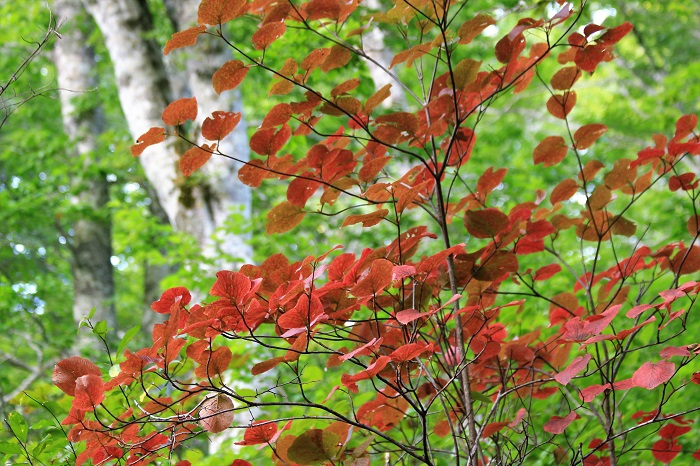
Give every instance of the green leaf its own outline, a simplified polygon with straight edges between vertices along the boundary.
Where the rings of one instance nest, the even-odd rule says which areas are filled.
[[[480,392],[471,391],[473,392],[470,392],[472,400],[480,401],[486,403],[491,403],[491,399],[487,396]]]
[[[22,415],[16,412],[9,413],[9,415],[7,420],[9,424],[11,429],[20,442],[24,443],[27,439],[28,425],[26,421]]]
[[[22,448],[17,444],[8,442],[0,442],[0,453],[13,455],[18,454],[22,454],[23,452]]]
[[[98,321],[94,326],[92,330],[92,333],[99,336],[106,336],[108,328],[107,326],[107,322],[105,321]]]
[[[129,342],[137,335],[140,330],[140,326],[136,325],[131,328],[125,333],[118,346],[117,351],[117,355],[121,355],[124,351]]]
[[[304,466],[311,465],[321,464],[334,458],[339,449],[338,444],[339,436],[332,432],[319,429],[312,429],[303,433],[295,439],[288,451],[288,458],[294,462]]]

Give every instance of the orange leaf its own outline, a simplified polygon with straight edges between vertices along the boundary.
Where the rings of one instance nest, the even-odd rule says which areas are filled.
[[[188,177],[193,173],[204,165],[211,157],[212,153],[216,146],[216,144],[209,145],[205,144],[202,147],[196,146],[190,148],[184,153],[179,162],[180,169],[185,176]]]
[[[555,118],[565,119],[571,111],[576,103],[577,98],[575,91],[567,91],[562,94],[558,94],[551,96],[547,103],[547,109]]]
[[[364,106],[364,113],[369,116],[372,112],[377,106],[391,95],[390,89],[392,84],[387,84],[378,90],[370,97],[368,99]]]
[[[254,159],[244,165],[239,169],[238,176],[239,180],[244,184],[251,187],[259,187],[264,179],[268,176],[269,172],[264,167],[264,162],[258,159]]]
[[[216,25],[223,24],[246,13],[248,9],[248,4],[246,0],[202,0],[199,6],[198,13],[198,24]]]
[[[85,375],[93,375],[101,378],[101,371],[97,366],[87,359],[79,356],[73,356],[59,361],[54,367],[52,377],[52,382],[61,390],[69,396],[75,396],[76,384],[77,379]]]
[[[558,136],[550,136],[541,141],[535,149],[533,153],[533,160],[535,164],[543,163],[545,167],[554,166],[564,159],[568,151],[568,147],[562,137]]]
[[[200,425],[204,430],[213,433],[218,433],[224,431],[230,426],[234,419],[234,414],[233,410],[234,406],[231,398],[220,393],[219,395],[208,399],[202,403],[199,411]]]
[[[252,36],[252,43],[254,48],[258,50],[262,50],[268,47],[276,40],[282,36],[286,31],[286,26],[284,22],[276,22],[272,23],[267,23],[262,25]]]
[[[458,32],[460,39],[459,44],[467,44],[469,43],[489,26],[493,25],[497,22],[490,16],[485,14],[478,14],[477,16],[461,25]]]
[[[344,66],[349,62],[352,57],[351,52],[347,48],[340,45],[334,45],[331,49],[330,53],[323,62],[320,66],[320,68],[323,72],[327,72],[334,69],[340,68]]]
[[[263,128],[254,133],[250,140],[250,148],[256,153],[262,155],[274,155],[281,149],[291,136],[291,128],[286,123],[278,130],[274,127]]]
[[[600,124],[590,124],[581,127],[574,133],[574,144],[577,150],[584,150],[590,147],[608,130],[607,126]]]
[[[130,149],[133,156],[135,157],[141,155],[146,148],[152,145],[157,144],[165,140],[165,128],[156,127],[151,128],[144,134],[139,137],[136,144],[132,145]]]
[[[282,233],[290,230],[297,226],[303,219],[306,213],[303,209],[287,201],[284,201],[273,208],[268,212],[267,217],[266,232],[268,235],[273,234]]]
[[[232,132],[241,120],[241,113],[218,111],[214,111],[211,117],[207,117],[202,124],[201,132],[204,138],[213,141],[219,141]]]
[[[182,124],[188,120],[192,120],[196,119],[197,113],[197,101],[195,96],[191,98],[183,98],[175,101],[168,105],[162,114],[162,119],[165,124],[171,126],[177,126]]]
[[[166,56],[170,51],[181,48],[194,45],[196,43],[198,36],[206,31],[206,26],[200,25],[202,26],[196,26],[173,34],[171,38],[166,44],[163,52]]]
[[[268,113],[265,117],[262,124],[261,124],[260,128],[266,128],[276,126],[280,126],[288,122],[292,115],[292,110],[291,106],[287,103],[281,103],[274,106]]]
[[[377,224],[386,217],[388,213],[388,209],[381,209],[374,212],[368,214],[364,214],[350,215],[345,218],[340,228],[355,224],[356,224],[361,222],[363,227],[369,227]]]
[[[248,72],[248,66],[247,68],[241,60],[231,60],[223,64],[220,69],[215,72],[212,77],[212,85],[217,94],[221,94],[222,92],[236,88],[242,81]]]

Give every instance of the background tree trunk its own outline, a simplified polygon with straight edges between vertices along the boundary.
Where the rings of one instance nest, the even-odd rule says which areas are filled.
[[[71,246],[73,257],[72,265],[74,294],[73,317],[78,322],[95,308],[94,321],[106,321],[110,326],[117,328],[114,303],[114,284],[112,263],[111,220],[107,204],[109,200],[109,185],[103,173],[90,165],[98,164],[100,159],[98,137],[104,128],[104,120],[99,107],[85,104],[86,94],[95,88],[96,82],[94,75],[94,53],[87,44],[87,34],[79,27],[86,16],[79,0],[57,0],[54,5],[56,15],[70,19],[54,49],[64,129],[72,142],[75,153],[68,155],[82,159],[82,170],[74,175],[73,182],[77,189],[72,201],[79,205],[83,216],[72,224],[74,232]]]

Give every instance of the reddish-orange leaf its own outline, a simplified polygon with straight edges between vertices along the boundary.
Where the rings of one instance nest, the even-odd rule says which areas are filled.
[[[306,172],[306,177],[298,177],[293,179],[288,186],[287,193],[287,200],[298,207],[303,208],[308,200],[317,190],[321,185],[320,183],[308,178],[314,174]]]
[[[285,361],[284,355],[279,357],[274,358],[255,364],[251,369],[251,374],[255,376],[255,375],[259,375],[268,371],[272,369],[281,363]]]
[[[420,58],[424,55],[428,53],[432,48],[432,44],[428,43],[423,44],[419,44],[410,48],[410,49],[402,51],[396,54],[392,60],[389,69],[393,68],[396,65],[401,63],[406,62],[406,67],[411,67],[414,61]]]
[[[228,347],[222,346],[212,352],[209,359],[206,364],[206,376],[210,377],[217,375],[221,376],[228,368],[232,358],[232,352]]]
[[[265,117],[262,124],[261,124],[260,128],[265,128],[277,126],[280,126],[288,122],[292,115],[292,110],[291,106],[287,103],[279,103],[272,108]]]
[[[199,424],[204,430],[212,433],[216,433],[224,431],[230,426],[234,419],[233,402],[227,395],[219,394],[203,402],[199,411]]]
[[[211,117],[206,118],[202,124],[201,132],[203,137],[211,141],[219,141],[232,132],[241,120],[241,113],[218,111],[214,111]]]
[[[579,392],[579,397],[585,402],[590,402],[598,395],[606,390],[611,388],[609,383],[604,385],[594,385],[587,387],[583,389]]]
[[[206,26],[200,25],[202,26],[196,26],[173,34],[171,39],[166,44],[163,52],[166,56],[170,51],[181,48],[194,45],[196,43],[198,36],[206,31]]]
[[[675,256],[671,260],[671,267],[674,272],[681,275],[691,274],[700,271],[700,246],[695,245],[689,248],[681,248]]]
[[[674,136],[674,140],[680,140],[684,139],[692,133],[696,127],[698,123],[698,116],[694,114],[688,114],[680,117],[676,123],[676,130]]]
[[[233,19],[244,15],[248,10],[248,4],[246,0],[202,0],[199,6],[198,13],[198,24],[216,25],[223,24]]]
[[[544,431],[554,434],[559,434],[563,433],[570,423],[577,419],[581,418],[575,411],[571,411],[567,416],[563,418],[559,416],[552,416],[548,422],[544,426]]]
[[[507,173],[508,169],[506,168],[500,168],[494,171],[493,167],[489,167],[480,177],[477,183],[477,192],[484,198],[498,186],[502,181]]]
[[[602,34],[598,40],[599,43],[603,43],[607,45],[612,45],[616,43],[620,40],[626,35],[633,29],[633,24],[626,22],[618,26],[610,29],[609,29],[603,34]]]
[[[580,127],[574,134],[574,144],[577,150],[582,150],[588,149],[591,146],[608,130],[607,126],[600,124],[591,124]]]
[[[362,222],[362,226],[366,228],[377,224],[386,217],[388,213],[388,209],[382,209],[366,214],[360,214],[350,215],[345,218],[341,226],[344,227]]]
[[[273,23],[267,23],[262,25],[252,36],[252,43],[254,48],[258,50],[262,50],[268,47],[276,40],[282,36],[286,31],[286,26],[284,22],[277,22]]]
[[[152,303],[151,308],[156,312],[162,314],[169,314],[173,311],[173,306],[186,306],[191,300],[191,295],[187,288],[181,287],[174,287],[163,292],[159,300]]]
[[[162,119],[165,124],[171,126],[177,126],[182,124],[188,120],[192,120],[196,119],[197,113],[197,101],[195,96],[191,98],[183,98],[175,101],[168,105],[162,114]]]
[[[587,365],[591,358],[591,354],[585,354],[584,356],[580,356],[574,359],[570,365],[564,370],[555,375],[554,378],[556,381],[563,385],[567,385],[573,377],[586,368]]]
[[[151,128],[144,134],[139,137],[136,144],[132,145],[130,149],[133,156],[135,157],[141,155],[146,148],[152,145],[157,144],[165,140],[165,128],[156,127]]]
[[[250,148],[256,153],[262,155],[274,155],[281,149],[291,136],[291,129],[289,125],[285,124],[278,130],[274,127],[263,128],[254,133],[250,140]]]
[[[535,164],[543,163],[545,167],[553,166],[561,162],[565,157],[568,151],[568,147],[562,137],[558,136],[549,136],[540,142],[533,152],[533,160]]]
[[[560,90],[564,91],[570,89],[579,78],[581,75],[579,68],[575,66],[569,66],[561,69],[556,72],[551,79],[550,83],[555,90]]]
[[[210,291],[211,295],[230,299],[233,303],[243,304],[247,298],[253,286],[250,278],[239,272],[235,272],[223,270],[216,273],[217,279]]]
[[[358,78],[352,78],[334,87],[331,91],[331,97],[336,97],[345,94],[359,86],[360,82]]]
[[[246,75],[249,69],[241,60],[230,60],[220,67],[212,76],[212,85],[217,94],[221,94],[222,92],[236,88],[242,81]]]
[[[482,431],[481,438],[487,438],[495,434],[501,430],[510,423],[506,421],[500,422],[495,422],[487,424]]]
[[[495,48],[495,54],[497,59],[502,63],[506,64],[513,60],[517,59],[517,58],[524,49],[525,45],[525,40],[523,34],[519,34],[513,38],[508,34],[498,41]]]
[[[486,14],[478,14],[477,16],[461,25],[458,32],[460,39],[459,44],[467,44],[469,43],[489,26],[496,23],[492,17]]]
[[[508,216],[496,208],[488,208],[483,210],[471,211],[467,211],[464,219],[464,223],[469,233],[476,238],[493,238],[507,228],[510,223]]]
[[[273,208],[269,211],[266,217],[267,221],[266,228],[267,235],[273,234],[282,233],[290,230],[297,226],[303,219],[306,213],[303,209],[287,201],[284,201]]]
[[[385,288],[391,284],[394,265],[389,261],[385,259],[375,259],[372,263],[368,274],[351,289],[351,293],[357,297],[362,297],[376,295],[382,292]]]
[[[307,20],[316,20],[325,18],[334,19],[338,19],[342,8],[342,3],[338,0],[312,0],[304,4],[304,9],[308,16]]]
[[[259,187],[264,179],[268,176],[269,172],[264,167],[263,161],[258,159],[254,159],[244,165],[239,169],[238,176],[239,180],[244,184],[251,187]]]
[[[93,375],[101,378],[101,371],[97,366],[87,359],[79,356],[73,356],[59,361],[54,367],[52,377],[52,382],[65,393],[70,396],[75,396],[76,382],[77,378],[87,375]]]
[[[79,409],[87,411],[91,411],[104,400],[104,384],[100,376],[93,374],[88,374],[77,378],[75,382],[75,398],[73,401],[73,408]]]
[[[253,426],[247,429],[244,434],[244,440],[240,442],[235,442],[236,445],[253,445],[266,444],[270,443],[275,436],[278,430],[277,426],[274,422],[264,421],[256,421]]]
[[[675,364],[669,361],[661,361],[657,363],[646,362],[633,374],[632,383],[636,386],[650,390],[668,381],[675,374]]]
[[[428,345],[421,343],[411,343],[402,346],[398,348],[391,353],[389,355],[393,361],[398,362],[404,362],[412,360],[416,358],[421,354],[428,350]]]
[[[698,215],[692,215],[688,220],[686,224],[687,229],[691,236],[695,237],[700,231],[700,216]]]
[[[551,96],[547,103],[547,109],[555,118],[565,119],[575,105],[577,99],[575,91],[567,91],[562,94],[558,94]]]
[[[209,145],[205,144],[200,147],[196,146],[192,147],[183,154],[179,162],[180,169],[185,176],[188,177],[193,173],[204,165],[211,157],[212,153],[216,146],[216,144]]]

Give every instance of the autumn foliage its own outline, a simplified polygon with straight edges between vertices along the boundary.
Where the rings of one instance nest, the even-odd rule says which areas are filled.
[[[168,289],[152,308],[168,318],[152,330],[152,346],[125,354],[109,374],[84,358],[72,357],[57,363],[53,382],[75,401],[65,424],[73,427],[68,438],[85,446],[77,462],[133,464],[179,459],[180,446],[197,436],[241,428],[237,465],[247,464],[249,445],[265,446],[274,464],[519,464],[548,455],[549,463],[625,464],[641,444],[659,461],[669,463],[678,455],[700,457],[691,440],[697,406],[685,406],[682,397],[700,383],[695,357],[699,350],[685,330],[700,291],[700,262],[697,161],[700,149],[696,115],[682,116],[669,137],[654,134],[650,147],[631,149],[629,157],[610,161],[593,149],[609,128],[577,113],[577,85],[614,57],[614,45],[633,29],[628,22],[612,28],[580,22],[584,6],[559,1],[555,12],[547,18],[520,18],[511,30],[501,30],[488,56],[477,60],[469,49],[497,19],[458,2],[398,1],[387,11],[369,11],[356,1],[312,0],[307,2],[203,0],[199,8],[199,25],[173,35],[164,53],[195,45],[201,34],[213,35],[228,43],[236,58],[221,65],[211,80],[216,93],[227,92],[262,73],[275,77],[266,93],[275,104],[249,140],[255,159],[240,166],[239,179],[253,188],[276,178],[288,184],[287,198],[268,211],[266,229],[269,234],[287,232],[318,212],[343,216],[342,227],[357,233],[390,228],[394,238],[384,246],[355,252],[317,251],[296,263],[277,253],[261,263],[218,272],[208,299],[195,305],[186,287]],[[536,185],[509,204],[494,202],[495,191],[508,180],[507,161],[493,157],[494,166],[465,178],[472,158],[479,157],[479,124],[496,101],[507,100],[533,86],[545,86],[550,96],[540,103],[559,130],[540,139],[532,154],[533,166],[555,167],[559,182],[543,191]],[[240,114],[216,111],[201,124],[202,144],[191,143],[181,128],[198,117],[197,97],[178,99],[163,110],[163,128],[151,128],[132,148],[133,155],[148,157],[148,146],[179,136],[192,144],[179,162],[183,174],[188,177],[213,157],[237,157],[219,152],[216,145],[239,124]],[[361,45],[365,27],[399,28],[405,35],[405,49],[397,51],[384,71],[409,70],[367,97],[359,93],[362,76],[329,85],[327,76],[354,60],[369,61]],[[660,192],[672,192],[683,208],[684,236],[660,239],[635,221],[636,206]],[[282,53],[276,42],[291,31],[304,31],[327,44],[275,69],[266,57]],[[224,23],[240,18],[259,24],[247,43],[228,39]],[[400,109],[383,106],[395,86],[404,86],[409,101]],[[245,367],[260,385],[240,387],[232,375]],[[641,392],[651,401],[644,413],[626,407]],[[544,313],[549,326],[529,329],[518,323]],[[247,341],[247,355],[234,354],[227,341]],[[304,154],[284,152],[293,137]],[[573,254],[564,253],[562,245],[574,245]]]

